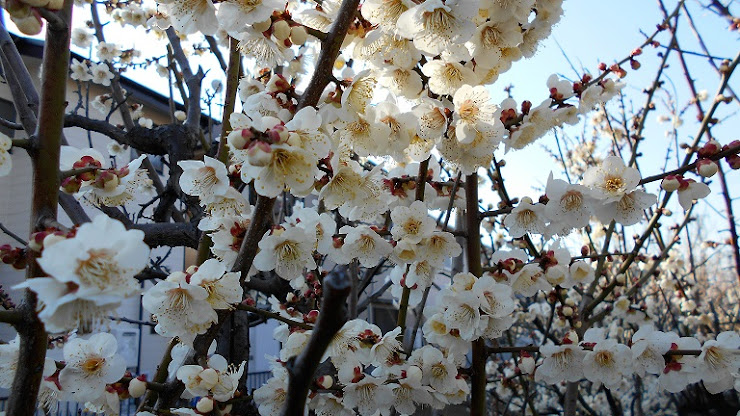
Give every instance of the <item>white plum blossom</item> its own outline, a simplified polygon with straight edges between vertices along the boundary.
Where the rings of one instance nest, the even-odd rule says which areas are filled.
[[[463,143],[471,143],[478,134],[489,136],[495,135],[496,130],[495,125],[497,107],[490,103],[490,97],[486,87],[479,85],[474,87],[470,85],[463,85],[454,94],[453,101],[455,108],[453,115],[453,122],[455,125],[456,136],[459,141]]]
[[[216,198],[225,196],[230,186],[226,166],[218,160],[204,155],[204,161],[179,161],[178,166],[183,170],[179,180],[180,186],[183,192],[189,195],[199,197],[202,203],[206,204],[214,202]]]
[[[242,298],[243,290],[240,284],[240,273],[230,272],[226,272],[226,267],[224,263],[214,259],[208,259],[204,263],[197,267],[197,270],[190,277],[190,282],[205,289],[208,294],[207,301],[213,309],[233,309],[233,305],[241,302]]]
[[[453,44],[461,44],[470,39],[476,29],[472,19],[478,11],[478,1],[449,1],[444,3],[440,0],[431,0],[412,7],[399,16],[397,24],[397,30],[398,34],[413,41],[416,48],[431,56],[437,55]]]
[[[593,202],[588,191],[584,186],[576,184],[571,184],[559,179],[554,179],[551,173],[548,179],[546,190],[548,201],[545,207],[545,215],[556,227],[555,233],[561,233],[569,231],[574,228],[579,228],[588,225]]]
[[[316,264],[313,258],[313,240],[303,228],[297,227],[289,227],[285,229],[276,229],[270,234],[266,234],[259,243],[260,250],[254,260],[254,266],[257,270],[266,271],[275,270],[276,274],[286,280],[292,281],[298,279],[302,279],[304,269],[312,270],[316,268]]]
[[[592,328],[585,332],[583,344],[592,345],[592,350],[587,352],[583,360],[583,370],[585,378],[594,383],[602,383],[606,388],[614,389],[620,385],[623,379],[632,374],[632,355],[629,347],[623,344],[619,344],[615,339],[605,339],[603,329]]]
[[[39,277],[28,280],[15,287],[26,287],[36,292],[43,307],[39,313],[39,318],[45,322],[49,331],[58,332],[70,330],[78,326],[86,327],[103,322],[120,304],[123,299],[139,292],[140,286],[134,275],[147,265],[149,254],[149,248],[144,242],[144,232],[137,230],[126,230],[123,224],[104,215],[99,215],[90,223],[84,224],[78,228],[75,237],[62,240],[46,247],[37,261],[41,267],[51,277]]]
[[[66,365],[59,373],[59,382],[63,390],[72,399],[79,402],[94,401],[104,394],[106,384],[116,382],[123,376],[126,369],[125,359],[116,353],[118,345],[115,337],[108,333],[97,333],[86,340],[81,338],[75,338],[66,343],[64,347],[64,357]]]
[[[594,197],[605,203],[620,201],[624,196],[634,190],[640,182],[640,174],[638,170],[634,168],[625,166],[623,160],[617,156],[609,156],[598,166],[590,168],[585,173],[583,179],[583,184],[591,189]]]
[[[545,206],[541,204],[533,204],[532,198],[524,197],[514,209],[506,217],[503,224],[508,228],[510,236],[518,239],[528,233],[544,234],[545,230]]]
[[[633,367],[635,374],[642,377],[646,374],[661,374],[665,367],[665,361],[663,355],[670,350],[672,345],[678,341],[679,337],[674,333],[666,333],[656,330],[650,325],[645,325],[638,330],[633,336],[631,349],[632,353]]]
[[[711,193],[710,189],[706,184],[689,179],[686,179],[682,185],[678,190],[678,197],[679,203],[684,210],[689,210],[695,201],[701,199],[705,198]]]
[[[387,257],[391,253],[393,249],[389,242],[384,239],[368,226],[361,225],[356,227],[344,226],[339,230],[340,232],[346,234],[341,250],[346,257],[351,259],[356,258],[363,267],[374,267],[379,263],[381,259]]]
[[[229,32],[238,32],[244,29],[246,25],[263,22],[268,19],[273,12],[282,10],[285,6],[285,1],[277,0],[230,0],[221,3],[216,16],[223,29]]]
[[[107,64],[103,63],[99,63],[90,67],[91,77],[92,82],[106,86],[111,86],[111,81],[114,77],[114,75],[109,69]],[[83,81],[87,79],[79,79]]]
[[[371,415],[379,411],[382,413],[388,412],[394,401],[394,394],[391,386],[385,384],[383,379],[370,376],[365,376],[362,380],[352,383],[345,387],[343,400],[346,406],[350,408],[357,408],[358,412],[363,415]]]
[[[157,2],[162,4],[165,11],[169,16],[173,27],[179,32],[186,34],[192,34],[200,31],[204,35],[214,35],[220,26],[216,16],[216,10],[211,0],[161,0]]]
[[[165,280],[159,282],[145,293],[142,300],[142,306],[148,311],[153,314],[157,321],[155,329],[160,335],[173,337],[177,335],[184,344],[191,344],[197,334],[203,333],[214,323],[218,320],[216,312],[208,301],[209,295],[207,290],[197,285],[190,283],[190,276],[181,272],[175,272]]]
[[[421,201],[414,201],[409,207],[401,206],[396,207],[391,212],[391,218],[394,224],[391,230],[391,234],[396,241],[402,240],[414,244],[418,243],[423,239],[431,236],[435,228],[435,221],[429,215],[425,204]]]
[[[579,381],[584,375],[584,351],[577,345],[577,338],[572,331],[564,343],[560,345],[555,345],[549,341],[539,349],[544,359],[543,363],[536,369],[535,376],[535,380],[544,382],[550,384],[557,384],[564,381],[573,382]],[[574,336],[575,340],[568,339]]]

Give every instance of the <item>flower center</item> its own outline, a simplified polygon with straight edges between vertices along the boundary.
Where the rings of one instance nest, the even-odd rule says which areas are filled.
[[[609,351],[600,351],[596,354],[595,358],[595,362],[601,366],[604,367],[609,366],[607,367],[612,367],[614,363],[613,354]]]
[[[276,246],[275,250],[278,254],[279,259],[285,261],[292,261],[298,259],[300,256],[300,252],[296,246],[296,242],[288,240],[281,243]]]
[[[537,217],[537,216],[533,211],[529,209],[525,209],[517,213],[516,219],[522,226],[526,227],[534,223]]]
[[[583,197],[581,193],[574,190],[572,190],[567,192],[561,197],[560,202],[562,207],[567,211],[573,211],[578,209],[582,206],[583,202]]]
[[[458,111],[460,118],[470,123],[477,121],[478,115],[480,111],[475,102],[471,100],[467,100],[463,102]]]
[[[421,221],[420,221],[416,219],[411,219],[405,222],[403,226],[403,229],[409,234],[415,235],[416,234],[420,231],[421,227]]]
[[[85,260],[78,260],[78,265],[76,273],[79,277],[82,284],[90,286],[95,286],[102,290],[108,288],[114,279],[118,277],[122,274],[122,270],[118,263],[114,260],[112,251],[106,249],[92,249],[88,251],[89,258]]]
[[[105,362],[105,359],[101,357],[91,357],[86,360],[82,363],[81,367],[85,372],[90,374],[94,374],[100,371]]]
[[[425,29],[425,31],[429,31],[437,33],[443,32],[447,32],[455,20],[455,17],[449,12],[443,8],[438,8],[429,12],[425,12],[422,17]]]
[[[612,176],[610,175],[605,178],[603,187],[607,192],[612,193],[617,193],[623,191],[625,187],[625,182],[623,178],[619,176]]]
[[[359,240],[359,247],[362,251],[367,252],[373,251],[374,250],[376,245],[374,239],[370,236],[366,235],[362,235]]]

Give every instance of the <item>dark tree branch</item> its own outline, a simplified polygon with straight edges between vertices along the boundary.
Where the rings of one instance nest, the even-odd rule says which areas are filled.
[[[60,182],[58,172],[65,102],[66,80],[68,75],[70,28],[72,1],[67,0],[57,16],[60,21],[50,22],[47,28],[43,59],[43,66],[41,83],[42,91],[35,137],[39,144],[36,150],[28,152],[32,159],[33,173],[32,203],[31,212],[31,229],[36,231],[45,219],[55,220],[57,215],[59,186]],[[23,320],[15,325],[20,337],[20,341],[17,370],[15,374],[6,412],[15,416],[31,416],[35,414],[37,398],[42,377],[48,341],[46,332],[43,324],[36,315],[37,298],[34,292],[26,289],[23,300],[18,309],[22,315]],[[43,272],[33,258],[29,257],[26,273],[26,279],[43,276]]]
[[[298,416],[303,415],[308,390],[312,383],[314,375],[324,353],[335,335],[342,327],[347,320],[347,314],[345,302],[351,290],[351,286],[347,272],[347,266],[342,266],[337,268],[324,279],[322,287],[324,291],[321,311],[317,322],[313,330],[310,340],[300,355],[289,360],[286,365],[289,376],[287,397],[282,412],[282,416]]]
[[[198,231],[196,225],[189,223],[149,223],[147,224],[132,224],[126,228],[141,230],[145,232],[144,242],[151,247],[168,246],[176,247],[181,246],[196,248],[198,243]]]

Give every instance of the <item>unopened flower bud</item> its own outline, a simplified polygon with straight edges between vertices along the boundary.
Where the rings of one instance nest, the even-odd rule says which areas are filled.
[[[290,25],[285,20],[280,20],[273,23],[272,26],[273,32],[273,36],[280,41],[284,41],[289,38],[291,31]]]
[[[565,306],[562,308],[562,312],[564,316],[569,317],[573,315],[573,308],[569,306]]]
[[[94,183],[96,187],[104,190],[107,192],[111,192],[119,185],[120,181],[119,177],[113,172],[109,170],[100,173],[100,174],[96,179]]]
[[[616,276],[616,280],[617,284],[622,285],[624,285],[626,281],[626,276],[622,273],[621,273]]]
[[[272,157],[272,151],[270,145],[261,141],[257,141],[252,143],[248,150],[247,155],[247,160],[250,165],[255,166],[262,167],[267,165],[270,161]]]
[[[290,39],[292,43],[299,46],[305,44],[308,35],[306,29],[302,26],[296,26],[291,28]]]
[[[129,384],[128,391],[130,396],[134,398],[138,398],[144,395],[146,391],[147,385],[145,379],[142,379],[140,375],[139,377],[132,379]]]
[[[520,370],[522,374],[532,374],[534,371],[536,363],[533,357],[529,356],[530,357],[521,357],[518,367]]]
[[[68,194],[73,194],[79,192],[81,186],[81,182],[78,178],[74,177],[69,177],[62,180],[61,185],[61,190]]]
[[[740,169],[740,156],[738,155],[730,155],[725,158],[726,163],[730,166],[731,169],[736,170]]]
[[[718,165],[714,161],[707,159],[700,159],[696,165],[696,170],[699,175],[706,178],[712,177],[714,175],[718,172]]]
[[[261,33],[267,31],[270,27],[272,23],[271,19],[268,18],[268,19],[262,22],[258,22],[253,24],[252,27],[254,30]]]
[[[214,408],[214,402],[212,398],[208,397],[203,397],[197,402],[196,406],[196,410],[201,413],[210,413]]]
[[[679,189],[681,184],[678,175],[668,175],[662,180],[661,186],[665,191],[669,192],[673,192]]]
[[[328,389],[332,387],[333,385],[333,378],[328,375],[324,375],[317,378],[316,383],[320,388],[324,389]]]
[[[174,115],[177,120],[181,122],[185,121],[187,116],[185,112],[180,110],[176,110],[178,111],[175,111]]]

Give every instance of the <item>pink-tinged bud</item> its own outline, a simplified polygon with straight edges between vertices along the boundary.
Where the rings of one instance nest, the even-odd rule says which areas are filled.
[[[79,192],[81,185],[81,180],[75,177],[69,177],[62,180],[61,185],[61,190],[68,194],[73,194]]]
[[[328,389],[332,387],[333,385],[333,378],[328,375],[324,375],[319,377],[316,380],[316,384],[322,389]]]
[[[129,175],[130,173],[128,166],[125,166],[115,171],[116,177],[117,175],[119,179]]]
[[[663,180],[661,184],[661,188],[668,192],[672,192],[676,191],[680,188],[681,184],[679,175],[667,175]]]
[[[304,317],[304,322],[309,323],[315,323],[318,318],[319,312],[318,310],[310,310]]]
[[[730,166],[731,169],[736,170],[740,169],[740,156],[738,155],[730,155],[725,158],[726,163]]]
[[[144,395],[146,391],[147,385],[145,379],[141,379],[142,376],[132,379],[129,384],[128,391],[130,396],[134,398],[138,398]]]
[[[267,132],[268,137],[273,144],[281,144],[286,142],[289,138],[289,131],[282,124],[278,124],[269,130]]]
[[[290,83],[280,74],[274,74],[268,82],[266,86],[266,92],[284,92],[288,91],[291,87]]]
[[[630,59],[630,65],[633,70],[638,70],[641,66],[642,65],[638,61],[634,59]]]
[[[716,154],[719,153],[722,147],[718,141],[714,139],[709,140],[703,147],[698,150],[698,155],[703,158],[707,158]]]
[[[32,234],[28,242],[28,247],[32,250],[38,252],[42,251],[44,238],[50,234],[45,231],[40,231],[42,232],[37,232]]]
[[[263,167],[270,163],[272,156],[272,151],[271,147],[268,143],[260,141],[255,141],[251,143],[247,153],[247,160],[250,165],[259,167]]]
[[[90,156],[83,156],[81,159],[74,163],[72,167],[73,169],[94,168],[101,168],[102,166],[100,162]],[[76,175],[80,180],[85,181],[89,181],[94,180],[96,175],[96,171],[92,171],[90,172],[86,172]]]
[[[244,149],[252,138],[253,136],[252,132],[248,129],[233,130],[227,137],[227,142],[229,146],[233,149],[238,150]]]
[[[598,68],[600,71],[604,71],[608,68],[607,67],[606,63],[603,62],[599,64]]]
[[[197,402],[196,406],[196,410],[200,413],[206,414],[212,412],[214,408],[214,402],[212,398],[208,397],[203,397]]]
[[[638,47],[632,51],[631,56],[638,56],[642,54],[642,49]]]
[[[740,140],[733,140],[733,141],[726,145],[722,147],[722,149],[723,151],[728,150],[732,148],[738,148],[736,147],[740,146]]]
[[[717,163],[711,160],[707,159],[700,159],[696,165],[696,170],[699,175],[706,178],[712,177],[714,175],[718,172],[718,167]]]
[[[100,173],[94,182],[94,186],[105,191],[110,192],[114,190],[120,183],[119,177],[114,171],[107,170]]]

